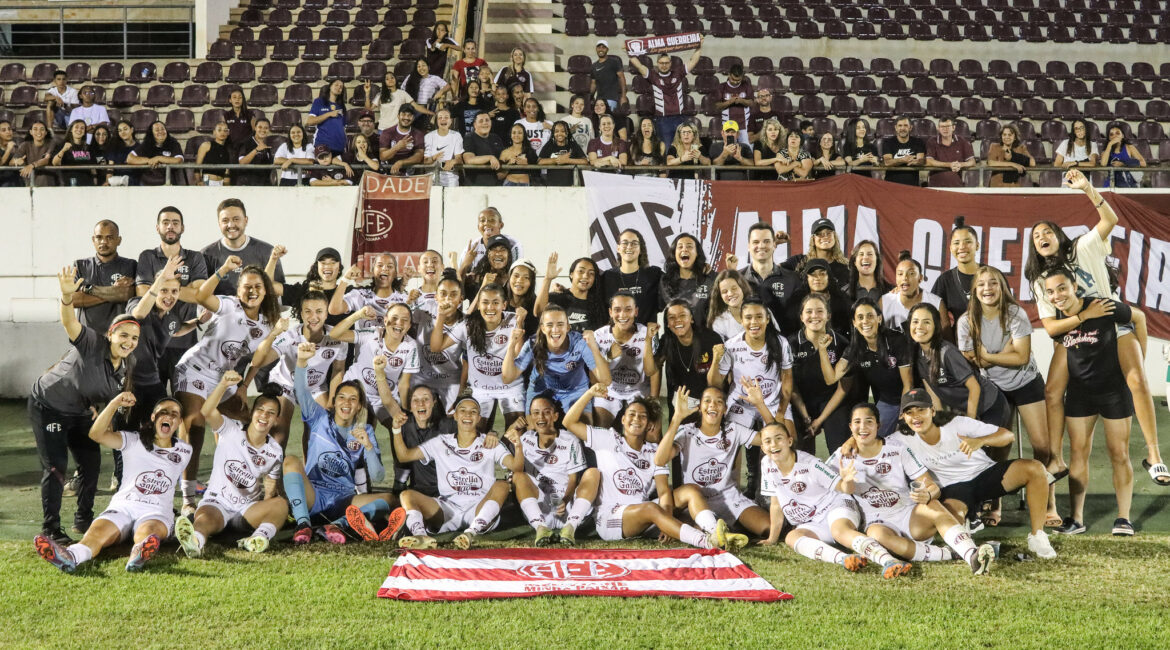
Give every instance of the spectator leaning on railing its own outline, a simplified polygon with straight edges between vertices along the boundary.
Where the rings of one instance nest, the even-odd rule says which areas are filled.
[[[475,117],[473,125],[473,132],[466,135],[463,144],[464,148],[463,161],[464,165],[490,165],[493,170],[498,169],[500,164],[499,156],[505,148],[504,143],[496,134],[492,133],[492,120],[488,112],[481,112]],[[465,174],[466,184],[474,186],[492,186],[498,184],[495,171],[488,171],[468,170]]]
[[[422,162],[425,148],[423,134],[412,126],[416,117],[415,112],[411,105],[405,104],[399,108],[399,118],[397,126],[384,130],[381,135],[381,144],[380,158],[383,163],[388,166],[388,172],[395,175],[404,173],[408,166]]]
[[[923,164],[926,152],[926,147],[922,140],[911,135],[911,122],[909,117],[903,115],[898,117],[895,123],[895,135],[882,140],[881,147],[883,165],[888,167],[901,166],[919,166]],[[915,171],[886,171],[885,180],[891,182],[914,186],[919,186],[919,173]]]
[[[272,148],[266,142],[270,134],[271,124],[265,117],[256,121],[254,125],[254,132],[249,141],[245,142],[241,148],[237,159],[239,164],[250,165],[272,165],[275,161],[275,154]],[[267,186],[272,185],[272,177],[271,168],[257,171],[234,170],[232,176],[234,185],[257,186]]]
[[[128,163],[134,165],[148,165],[152,171],[143,172],[140,177],[140,184],[145,185],[163,185],[167,182],[165,165],[183,163],[184,159],[181,145],[168,132],[163,122],[157,121],[151,125],[150,134],[130,152],[127,158]],[[161,165],[164,170],[156,170]]]
[[[973,167],[977,164],[972,145],[969,141],[955,134],[955,123],[953,118],[944,116],[939,119],[937,127],[939,135],[928,140],[926,151],[926,167],[942,167],[947,171],[930,171],[929,187],[963,187],[962,170]]]

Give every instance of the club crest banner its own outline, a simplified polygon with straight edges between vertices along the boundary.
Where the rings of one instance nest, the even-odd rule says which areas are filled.
[[[426,250],[429,225],[429,203],[432,175],[408,176],[390,176],[366,171],[362,178],[355,219],[351,258],[352,263],[360,265],[368,277],[374,256],[383,253],[394,253],[400,270],[417,268],[419,256]]]

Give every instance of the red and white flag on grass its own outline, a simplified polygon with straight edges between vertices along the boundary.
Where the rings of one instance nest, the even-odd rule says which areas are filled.
[[[762,601],[789,600],[792,596],[776,589],[733,555],[719,550],[682,549],[674,550],[606,550],[509,548],[462,551],[429,551],[407,550],[396,560],[378,593],[379,597],[407,600],[430,601],[525,597],[547,595],[636,596],[665,596]]]

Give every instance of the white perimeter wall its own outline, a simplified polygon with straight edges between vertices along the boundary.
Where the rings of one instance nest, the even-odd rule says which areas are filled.
[[[290,249],[282,264],[290,278],[302,278],[320,247],[333,246],[344,252],[349,250],[357,188],[130,188],[104,187],[100,188],[0,188],[0,215],[4,234],[0,238],[0,397],[25,396],[33,380],[66,350],[68,342],[57,320],[57,271],[74,260],[94,254],[89,238],[96,221],[109,218],[120,225],[122,237],[121,255],[136,259],[140,251],[159,245],[153,225],[160,206],[177,205],[187,218],[183,246],[198,250],[219,237],[215,213],[217,203],[227,197],[240,197],[248,208],[248,234]],[[475,223],[478,212],[488,205],[497,207],[504,216],[506,233],[520,238],[526,255],[543,275],[549,253],[558,252],[563,269],[574,259],[588,254],[588,219],[584,188],[434,188],[431,199],[429,246],[443,252],[463,251],[469,239],[477,235]],[[1162,341],[1151,339],[1146,369],[1154,392],[1164,394],[1166,365],[1162,356]],[[1052,346],[1042,333],[1033,336],[1036,359],[1046,369]]]

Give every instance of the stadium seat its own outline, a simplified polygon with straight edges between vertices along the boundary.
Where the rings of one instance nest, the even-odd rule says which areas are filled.
[[[775,70],[773,61],[770,57],[762,56],[754,56],[749,59],[747,70],[748,74],[756,75],[773,74]]]
[[[1122,83],[1130,79],[1129,71],[1123,63],[1115,61],[1105,62],[1101,70],[1102,78],[1111,80],[1118,83]]]
[[[570,56],[566,65],[566,71],[570,74],[591,74],[592,70],[592,62],[589,56],[580,54]]]
[[[1147,62],[1136,62],[1131,65],[1130,76],[1134,79],[1144,81],[1154,81],[1160,78],[1151,63]]]
[[[129,119],[136,133],[141,134],[145,133],[149,131],[154,122],[158,121],[159,116],[157,112],[150,109],[140,109],[133,112]]]
[[[24,118],[21,123],[19,131],[22,132],[27,133],[35,122],[40,121],[45,121],[45,110],[32,110],[25,113]]]
[[[1064,122],[1059,120],[1048,120],[1042,123],[1040,132],[1042,139],[1052,143],[1056,143],[1067,138],[1067,128]]]
[[[973,80],[987,75],[981,62],[973,59],[963,59],[959,61],[958,74],[962,77]]]
[[[929,64],[929,74],[934,77],[944,79],[958,76],[950,59],[936,59],[931,60]]]
[[[285,40],[288,42],[293,43],[299,46],[303,46],[313,42],[315,38],[311,29],[307,27],[298,26],[292,28],[289,32]]]
[[[737,56],[724,56],[720,58],[717,69],[720,75],[728,75],[732,66],[737,65],[743,66],[743,62],[741,58]]]
[[[848,90],[843,78],[836,75],[828,75],[821,78],[819,89],[820,94],[832,96],[848,94]]]
[[[386,61],[394,57],[394,44],[385,40],[376,40],[372,42],[367,51],[367,58],[376,61]]]
[[[287,133],[288,129],[294,124],[301,124],[301,112],[292,108],[283,108],[273,112],[272,123],[272,130],[279,133]]]
[[[270,61],[292,61],[300,58],[300,49],[297,43],[289,41],[284,41],[275,45],[270,55]]]
[[[988,112],[983,100],[975,97],[968,97],[960,100],[959,113],[962,117],[969,119],[978,120],[984,119],[988,116]]]
[[[1094,81],[1103,77],[1102,76],[1095,62],[1088,61],[1081,61],[1074,64],[1073,76],[1084,81]]]
[[[716,107],[720,99],[719,95],[714,93],[713,93],[703,95],[700,105],[700,113],[710,116],[716,116],[721,114],[721,110]]]
[[[932,97],[927,101],[926,110],[926,114],[938,119],[945,117],[955,118],[958,114],[950,98],[938,96],[940,97]]]
[[[1029,88],[1026,80],[1020,77],[1005,79],[1003,88],[1004,94],[1009,97],[1023,98],[1032,96],[1032,92]]]
[[[782,75],[789,76],[805,73],[805,67],[802,59],[794,56],[785,56],[780,58],[777,67],[777,73]]]
[[[416,62],[411,60],[402,60],[395,63],[393,70],[393,74],[399,79],[404,79],[415,70]]]
[[[768,21],[766,29],[768,37],[775,39],[783,39],[792,38],[793,34],[792,29],[787,21],[780,19]]]
[[[315,9],[303,9],[297,14],[296,25],[310,28],[320,26],[321,24],[321,15],[319,10]]]
[[[33,69],[27,80],[29,84],[40,86],[47,85],[52,82],[54,72],[59,67],[54,63],[38,63]]]
[[[206,57],[208,61],[227,61],[236,58],[235,47],[226,40],[221,39],[214,42],[211,46]]]
[[[907,36],[906,32],[902,29],[902,24],[898,22],[886,22],[881,24],[879,32],[881,40],[905,40]]]
[[[175,92],[172,86],[163,84],[159,84],[150,87],[147,92],[146,98],[143,102],[143,106],[154,108],[166,107],[172,105],[175,100]]]
[[[849,26],[844,21],[837,19],[833,19],[824,22],[823,34],[825,38],[842,40],[850,38]]]
[[[1016,120],[1020,118],[1020,111],[1015,99],[1008,97],[1001,97],[993,100],[991,106],[991,114],[995,116],[999,119],[1010,120]]]
[[[97,104],[102,105],[106,104],[106,89],[104,86],[94,84],[89,86],[94,90],[94,102]]]
[[[355,77],[355,70],[353,64],[347,61],[336,61],[329,66],[326,75],[326,79],[332,80],[336,79],[340,79],[346,83],[352,82]]]
[[[264,65],[257,79],[261,83],[266,83],[271,84],[282,83],[288,80],[288,69],[286,64],[282,62],[269,62]]]
[[[1058,99],[1064,97],[1064,93],[1053,79],[1047,78],[1036,79],[1033,88],[1033,94],[1046,99]]]
[[[830,106],[830,114],[839,117],[847,119],[857,117],[862,114],[853,97],[846,95],[840,95],[832,98]]]
[[[243,92],[242,86],[230,83],[221,85],[217,87],[216,92],[212,100],[211,104],[216,107],[225,108],[230,106],[230,97],[233,92],[238,91]]]
[[[846,76],[855,76],[867,74],[867,70],[864,63],[858,58],[854,57],[844,57],[839,61],[838,68],[839,73]]]
[[[862,112],[867,115],[874,118],[885,118],[893,115],[893,111],[890,107],[886,98],[882,96],[869,96],[864,99],[862,108]]]
[[[364,7],[355,14],[352,25],[356,27],[364,27],[369,28],[375,26],[379,23],[379,15],[377,9],[369,7]]]
[[[1030,97],[1023,99],[1021,113],[1025,119],[1044,120],[1051,118],[1051,112],[1046,104],[1043,100],[1036,97]]]
[[[1158,122],[1146,120],[1140,123],[1136,132],[1139,139],[1154,143],[1164,140],[1166,136],[1162,126]]]
[[[869,73],[876,76],[883,77],[894,76],[898,74],[897,70],[890,59],[882,57],[871,59],[869,66]]]
[[[156,64],[152,62],[138,62],[133,64],[127,77],[127,81],[131,83],[152,83],[156,80],[157,70]]]
[[[193,82],[201,84],[213,84],[222,81],[223,70],[222,65],[217,62],[209,62],[200,63],[196,70]]]
[[[180,135],[188,133],[194,130],[194,117],[192,111],[185,109],[175,109],[167,112],[165,120],[165,124],[169,133],[173,135]]]
[[[190,67],[186,62],[176,61],[167,63],[159,80],[164,83],[186,83],[190,78]]]
[[[916,97],[898,97],[895,103],[894,109],[894,113],[898,115],[906,115],[912,118],[920,118],[925,116],[926,112],[919,101]]]
[[[296,66],[291,76],[291,81],[298,83],[316,83],[322,79],[322,73],[320,63],[313,61],[303,61]]]
[[[386,64],[380,61],[368,61],[362,65],[358,75],[358,79],[363,80],[370,80],[380,83],[384,78],[386,71]]]
[[[1113,99],[1111,100],[1121,99],[1123,96],[1116,84],[1112,80],[1106,79],[1099,79],[1093,82],[1092,91],[1092,95],[1102,99]]]
[[[97,74],[94,79],[94,82],[100,84],[111,84],[123,82],[124,77],[124,68],[122,63],[118,62],[106,62],[99,66]]]
[[[264,24],[264,13],[257,8],[253,7],[249,7],[243,11],[237,21],[239,25],[241,25],[243,29],[260,26]]]
[[[1114,115],[1114,119],[1130,122],[1137,122],[1145,118],[1138,105],[1135,101],[1128,99],[1122,99],[1115,102],[1113,110]]]
[[[274,46],[284,41],[284,34],[281,28],[273,26],[265,26],[260,32],[257,40],[265,45]]]
[[[791,93],[801,95],[816,94],[816,88],[810,76],[802,74],[792,76],[789,80],[789,89]]]
[[[313,94],[311,88],[307,85],[303,83],[296,83],[287,87],[283,98],[281,104],[287,107],[296,107],[307,106],[311,104],[313,99]]]
[[[785,92],[785,87],[780,78],[775,75],[761,75],[757,80],[755,86],[756,90],[766,89],[772,92],[774,96],[773,102],[775,103],[775,95]]]
[[[1012,64],[1008,61],[1001,59],[995,59],[988,62],[987,75],[999,79],[1003,79],[1012,78],[1018,76]]]
[[[265,24],[269,26],[281,28],[290,26],[292,23],[292,14],[287,8],[279,7],[266,14]]]
[[[828,113],[823,100],[817,95],[805,95],[801,97],[798,106],[798,112],[806,118],[825,117]]]
[[[236,84],[244,84],[254,82],[256,73],[254,63],[246,61],[238,61],[232,63],[225,78],[225,81]]]
[[[803,39],[817,39],[821,38],[821,33],[819,25],[815,21],[809,20],[803,20],[797,23],[796,32],[796,37]]]
[[[340,28],[336,27],[323,27],[317,34],[315,42],[321,42],[331,46],[335,46],[342,42],[344,34]]]
[[[1107,120],[1112,119],[1113,114],[1108,105],[1105,101],[1098,99],[1090,99],[1085,101],[1083,111],[1086,118],[1093,120]]]
[[[912,134],[913,136],[925,139],[931,138],[937,135],[937,128],[933,121],[929,119],[914,119],[912,122]],[[904,113],[908,115],[909,113]]]
[[[74,62],[69,64],[66,68],[67,83],[72,84],[82,84],[90,81],[90,64],[86,62]],[[1,79],[0,83],[3,83]]]
[[[957,98],[970,97],[972,93],[965,79],[958,77],[944,79],[943,86],[943,93],[949,96]]]
[[[591,77],[587,74],[574,74],[570,76],[567,88],[570,93],[575,95],[579,94],[588,95],[590,91]],[[700,82],[705,81],[715,81],[711,76],[704,76],[696,78],[695,90],[701,93],[714,91],[710,83],[704,84]],[[644,83],[644,78],[638,77],[633,80],[636,82],[641,78]]]
[[[267,46],[259,42],[251,42],[241,45],[237,57],[240,61],[259,61],[267,58]]]
[[[403,42],[399,49],[399,58],[406,60],[416,60],[424,57],[425,53],[425,43],[417,40],[408,40]]]
[[[197,127],[197,131],[201,133],[211,133],[214,129],[215,125],[220,122],[224,121],[225,111],[220,109],[209,109],[203,113],[199,126]]]
[[[110,105],[117,108],[126,108],[134,106],[139,103],[139,98],[140,90],[137,86],[131,85],[123,85],[116,88],[109,102]]]
[[[988,77],[975,80],[973,88],[974,94],[986,98],[994,98],[1003,96],[1003,92],[999,87],[995,79]]]
[[[361,42],[347,40],[339,44],[334,54],[335,61],[343,62],[351,62],[362,58],[365,47]]]
[[[919,77],[913,79],[911,89],[912,94],[922,97],[937,97],[943,93],[938,87],[934,78],[930,77]]]
[[[862,40],[876,40],[878,37],[878,31],[872,22],[866,21],[860,21],[852,24],[852,35],[855,39]]]
[[[336,8],[329,11],[324,20],[324,25],[340,27],[347,26],[350,22],[349,12],[343,9],[338,9]]]
[[[330,54],[330,46],[326,43],[322,41],[312,41],[306,45],[301,55],[302,60],[307,61],[320,61],[329,58]]]
[[[1150,99],[1152,96],[1142,81],[1135,79],[1131,79],[1124,82],[1121,93],[1124,97],[1135,100],[1139,100]]]
[[[278,95],[276,87],[271,84],[259,84],[252,87],[247,104],[252,107],[266,107],[275,105],[277,103]]]
[[[1151,94],[1155,97],[1162,99],[1170,99],[1170,78],[1153,81],[1151,88]]]
[[[813,75],[818,76],[834,75],[834,66],[832,60],[826,57],[820,56],[809,58],[808,67],[808,72]]]
[[[898,76],[890,76],[882,79],[881,88],[881,94],[890,97],[899,97],[909,95],[910,92],[906,84],[905,80]]]
[[[1070,99],[1065,98],[1055,99],[1052,105],[1052,113],[1055,118],[1067,120],[1075,119],[1081,116],[1081,112],[1076,102]]]
[[[255,35],[252,29],[248,26],[240,26],[231,31],[228,38],[229,42],[235,45],[241,45],[255,40]]]
[[[7,103],[8,108],[26,108],[38,104],[37,88],[32,86],[20,86],[12,90]]]
[[[1086,99],[1092,96],[1092,95],[1084,81],[1076,78],[1064,80],[1063,89],[1064,95],[1073,99]]]

